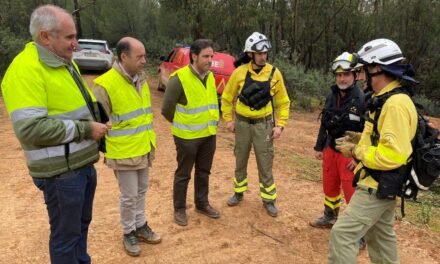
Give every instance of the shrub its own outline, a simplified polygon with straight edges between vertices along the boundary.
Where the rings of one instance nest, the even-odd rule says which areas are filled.
[[[294,65],[283,59],[277,59],[274,63],[275,66],[279,68],[283,75],[286,87],[293,107],[298,110],[312,111],[317,108],[321,108],[325,100],[325,97],[328,92],[330,87],[334,81],[332,74],[324,74],[317,70],[310,70],[305,73],[303,65]]]

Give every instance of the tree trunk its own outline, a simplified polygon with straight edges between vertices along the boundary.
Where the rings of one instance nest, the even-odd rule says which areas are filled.
[[[73,16],[74,16],[76,21],[77,36],[78,40],[80,38],[82,38],[82,29],[81,25],[80,10],[80,5],[79,1],[81,0],[74,0],[74,11],[75,9]]]

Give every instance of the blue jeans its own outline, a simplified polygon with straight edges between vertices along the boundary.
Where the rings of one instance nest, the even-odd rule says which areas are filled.
[[[91,263],[90,257],[87,253],[87,242],[88,228],[92,218],[92,208],[96,185],[96,171],[92,164],[75,170],[71,171],[46,179],[33,179],[36,186],[43,191],[49,217],[50,229],[50,235],[49,246],[51,263],[60,264],[64,264]]]

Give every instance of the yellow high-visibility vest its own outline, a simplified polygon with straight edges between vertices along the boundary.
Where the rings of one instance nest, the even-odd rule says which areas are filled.
[[[142,87],[140,96],[133,85],[113,68],[93,81],[98,85],[104,88],[107,92],[112,105],[112,113],[110,113],[110,117],[112,124],[112,129],[107,132],[106,139],[106,157],[113,159],[122,159],[142,156],[150,152],[152,146],[156,147],[156,135],[153,129],[153,115],[151,106],[150,93],[147,81]]]
[[[189,66],[185,66],[174,73],[170,76],[177,74],[182,85],[187,101],[187,105],[177,104],[176,107],[172,127],[172,134],[180,138],[187,139],[193,139],[206,137],[216,134],[219,117],[219,111],[217,95],[214,76],[210,72],[207,78],[205,87],[201,80],[192,72]]]
[[[96,162],[99,159],[96,140],[81,138],[85,131],[76,131],[84,126],[79,124],[86,120],[92,121],[93,119],[82,94],[67,67],[76,67],[62,64],[53,67],[40,60],[36,42],[30,42],[25,47],[23,51],[15,57],[4,76],[2,84],[2,90],[6,106],[14,125],[14,130],[22,146],[31,177],[46,178]],[[43,124],[35,125],[31,130],[27,124],[31,122],[38,124],[35,120],[41,118],[49,120]],[[95,101],[93,94],[89,92],[91,99]]]

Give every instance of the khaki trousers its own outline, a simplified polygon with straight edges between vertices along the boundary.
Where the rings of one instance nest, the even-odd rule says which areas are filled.
[[[369,191],[358,186],[350,202],[350,203],[342,216],[340,216],[335,224],[332,228],[330,237],[328,263],[337,264],[347,264],[356,263],[358,251],[358,242],[364,235],[366,240],[369,256],[372,263],[393,264],[400,263],[397,250],[396,236],[393,228],[394,222],[394,212],[396,204],[396,200],[382,199],[377,199],[374,191]]]
[[[235,150],[236,164],[234,184],[234,191],[237,193],[241,193],[247,190],[247,166],[251,148],[253,146],[257,162],[260,187],[260,194],[263,200],[267,202],[271,202],[275,201],[277,197],[276,188],[272,171],[274,152],[272,133],[272,122],[271,118],[261,122],[252,123],[248,120],[237,118],[235,124]]]
[[[136,170],[113,170],[118,181],[120,192],[120,219],[124,235],[127,234],[136,229],[142,226],[146,223],[145,210],[145,197],[148,187],[148,177],[149,169],[147,168]]]

